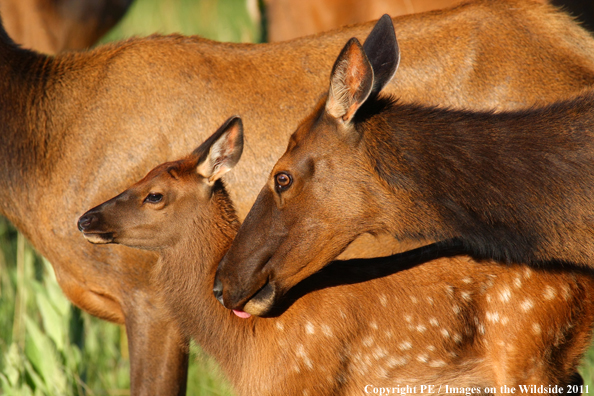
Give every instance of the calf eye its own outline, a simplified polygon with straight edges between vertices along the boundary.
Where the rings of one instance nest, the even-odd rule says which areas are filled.
[[[161,202],[162,198],[163,200],[163,195],[159,193],[149,193],[145,199],[144,198],[144,202],[154,204]]]
[[[282,172],[275,175],[275,187],[278,193],[286,190],[291,186],[292,182],[293,181],[291,175],[288,174],[288,173]]]

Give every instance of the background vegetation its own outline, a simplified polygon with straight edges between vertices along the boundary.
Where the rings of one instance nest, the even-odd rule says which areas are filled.
[[[125,332],[124,328],[96,319],[72,306],[64,296],[56,282],[51,265],[36,252],[8,221],[0,217],[0,395],[28,396],[33,395],[69,396],[74,395],[129,395],[129,365]],[[219,41],[260,41],[263,36],[258,15],[258,0],[245,0],[135,0],[126,17],[103,39],[103,43],[136,35],[177,32],[185,34],[196,34]],[[188,386],[188,395],[231,395],[231,389],[218,372],[216,365],[193,345]],[[594,350],[590,349],[581,369],[581,373],[592,392],[594,376]]]

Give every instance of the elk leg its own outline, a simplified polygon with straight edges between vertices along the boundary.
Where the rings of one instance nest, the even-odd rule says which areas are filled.
[[[188,363],[189,357],[189,341],[187,337],[182,336],[175,321],[160,319],[158,314],[151,317],[144,312],[137,312],[138,315],[127,315],[126,322],[130,360],[131,396],[162,395],[183,396],[186,392]]]

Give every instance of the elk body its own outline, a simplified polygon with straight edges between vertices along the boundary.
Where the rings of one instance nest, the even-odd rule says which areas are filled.
[[[535,270],[523,265],[503,266],[494,262],[476,262],[465,256],[440,258],[421,264],[421,252],[406,253],[389,259],[373,259],[375,272],[361,271],[359,262],[338,262],[299,285],[289,299],[293,302],[269,318],[254,317],[241,319],[219,304],[210,291],[218,261],[231,243],[239,224],[231,202],[219,178],[238,161],[243,145],[240,120],[233,118],[187,158],[158,166],[143,179],[119,195],[85,213],[79,220],[79,227],[87,239],[96,243],[116,243],[155,251],[160,255],[154,271],[155,282],[161,285],[161,302],[186,335],[193,337],[202,348],[216,359],[240,395],[359,395],[378,387],[437,385],[461,388],[494,388],[498,394],[501,386],[556,384],[567,392],[567,385],[581,379],[576,371],[580,358],[588,346],[594,315],[594,279],[589,274]],[[385,269],[393,269],[396,264],[404,270],[391,275]]]
[[[0,213],[8,218],[53,265],[60,286],[73,303],[95,316],[126,325],[130,349],[132,394],[183,394],[187,358],[185,340],[176,324],[162,319],[166,315],[153,300],[160,287],[150,282],[150,273],[156,262],[156,255],[119,246],[92,246],[77,233],[74,221],[87,209],[116,194],[157,164],[181,156],[189,145],[205,139],[229,114],[238,114],[246,119],[246,150],[236,175],[227,176],[227,184],[241,220],[246,214],[275,160],[282,154],[293,126],[308,113],[326,87],[326,76],[336,54],[350,36],[366,37],[373,24],[366,24],[326,34],[278,44],[256,45],[222,44],[194,37],[171,36],[134,39],[84,52],[45,56],[16,47],[3,31],[0,35],[0,140]],[[409,55],[403,57],[398,81],[385,88],[407,101],[456,106],[505,109],[562,98],[594,82],[594,44],[592,38],[565,15],[549,7],[534,4],[485,1],[448,11],[398,18],[396,22],[402,50]]]
[[[434,10],[450,7],[465,2],[461,0],[368,0],[364,2],[353,0],[303,0],[299,1],[283,0],[266,0],[266,6],[268,37],[270,41],[281,41],[312,34],[323,32],[343,26],[375,19],[386,13],[393,17],[397,16]],[[547,2],[558,7],[575,17],[577,21],[590,31],[594,31],[594,6],[590,0],[552,0]],[[547,0],[534,0],[546,4]]]
[[[241,309],[247,301],[260,306],[253,313],[264,311],[290,287],[333,260],[353,240],[362,233],[389,233],[402,240],[441,241],[450,240],[476,255],[510,262],[547,263],[571,263],[594,268],[594,92],[587,92],[575,98],[541,108],[499,113],[441,109],[399,103],[395,97],[380,96],[381,91],[395,73],[400,56],[390,18],[381,18],[385,23],[384,36],[376,48],[368,39],[363,49],[357,39],[350,40],[337,59],[332,72],[329,92],[292,135],[286,152],[278,161],[220,268],[216,291],[228,307]]]

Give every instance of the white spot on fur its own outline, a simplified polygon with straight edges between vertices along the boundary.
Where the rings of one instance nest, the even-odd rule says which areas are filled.
[[[434,360],[429,363],[429,366],[437,368],[440,367],[444,367],[446,364],[446,362],[442,360]]]
[[[311,360],[309,358],[302,344],[298,344],[297,349],[297,356],[302,358],[303,361],[306,366],[311,370],[313,369],[313,364]]]
[[[314,334],[315,332],[315,330],[314,325],[309,322],[308,321],[305,325],[305,329],[307,334]]]
[[[524,270],[524,278],[528,279],[531,278],[532,275],[532,271],[529,267],[525,267]]]
[[[516,288],[521,288],[522,286],[522,281],[520,277],[521,276],[517,276],[514,280],[514,284]]]
[[[453,297],[454,293],[454,287],[450,285],[445,285],[446,293],[449,297]]]
[[[434,327],[438,327],[439,325],[439,323],[437,319],[433,317],[429,319],[429,323]]]
[[[461,308],[456,304],[455,303],[452,307],[452,309],[455,314],[459,314],[461,312]]]
[[[276,323],[276,328],[281,331],[285,330],[284,329],[284,326],[282,322],[278,321]]]
[[[485,333],[485,328],[483,324],[479,324],[478,326],[478,330],[481,335],[484,335]]]
[[[461,293],[461,296],[465,301],[470,302],[472,300],[471,293],[472,292],[465,291]]]
[[[401,343],[398,346],[401,351],[410,350],[412,347],[412,343],[409,341],[405,341]]]
[[[379,360],[384,357],[387,356],[387,352],[384,348],[378,347],[373,351],[373,357],[377,360]]]
[[[378,328],[378,326],[376,322],[372,322],[371,321],[370,326],[373,330],[377,330]]]
[[[427,298],[427,302],[431,305],[434,305],[434,299],[432,297],[428,296]]]
[[[432,351],[432,352],[436,350],[435,346],[431,345],[429,345],[428,347],[427,345],[427,350]]]
[[[387,306],[387,297],[383,294],[379,296],[379,300],[382,306],[385,307]]]
[[[416,304],[418,301],[418,300],[415,296],[411,295],[409,296],[410,298],[412,303]]]
[[[387,338],[391,338],[393,337],[393,333],[389,330],[385,331],[385,334]]]
[[[565,301],[566,301],[569,299],[570,295],[570,289],[568,285],[566,284],[565,283],[562,287],[562,295]]]
[[[489,304],[490,302],[491,304],[492,298],[490,294],[487,294],[486,296],[486,300]]]
[[[425,363],[427,362],[429,358],[427,354],[421,354],[417,356],[417,360],[420,362]]]
[[[406,365],[408,363],[409,359],[406,357],[391,357],[387,362],[387,367],[392,368]]]
[[[372,337],[366,337],[362,342],[364,346],[368,347],[372,345],[374,342],[374,338]]]
[[[412,316],[410,315],[405,315],[404,318],[407,323],[411,323],[412,321]]]
[[[441,330],[441,334],[442,334],[444,338],[449,338],[450,336],[450,334],[448,330],[444,328],[442,329]]]
[[[503,316],[501,319],[501,324],[503,325],[507,325],[508,321],[509,323],[509,318],[507,316]]]
[[[538,323],[534,323],[532,326],[532,330],[533,334],[538,335],[540,335],[542,331],[541,328],[541,327]]]
[[[324,325],[321,326],[322,331],[326,336],[331,337],[333,335],[332,330],[329,326],[324,324]]]
[[[499,298],[501,302],[509,302],[511,298],[511,292],[509,288],[507,287],[506,287],[502,289],[499,294]]]
[[[462,279],[462,281],[463,283],[468,284],[472,283],[472,279],[470,278],[466,278],[468,277]]]
[[[543,297],[547,300],[552,300],[556,297],[557,293],[556,289],[549,285],[547,285],[543,294]]]
[[[526,312],[533,308],[534,304],[532,300],[529,298],[528,298],[524,300],[520,305],[523,311]]]
[[[457,342],[455,343],[460,344],[462,341],[462,337],[459,333],[455,332],[457,333],[454,333],[452,339],[453,337],[454,342]]]
[[[499,320],[499,313],[497,312],[491,312],[487,311],[486,314],[486,319],[491,322],[493,323],[497,323]]]
[[[426,331],[426,327],[424,325],[420,324],[418,326],[417,324],[416,330],[421,333],[425,332]]]

